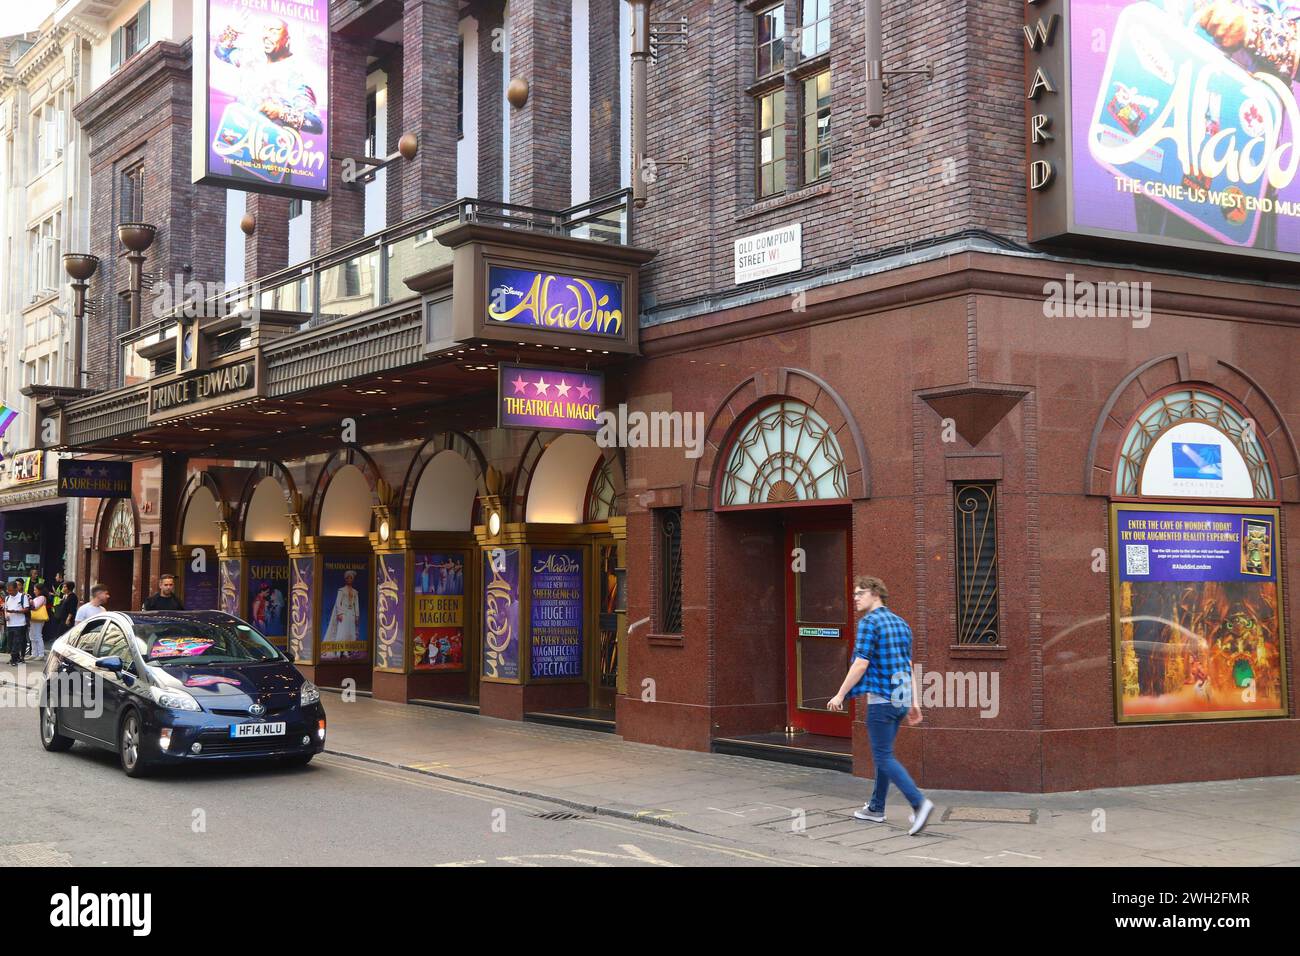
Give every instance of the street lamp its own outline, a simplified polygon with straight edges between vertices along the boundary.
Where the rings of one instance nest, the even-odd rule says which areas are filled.
[[[144,223],[124,223],[118,226],[118,237],[120,242],[127,250],[127,259],[130,266],[130,284],[131,304],[130,329],[136,328],[140,325],[143,274],[142,267],[145,260],[145,251],[153,244],[157,231],[157,226]]]
[[[71,281],[71,286],[74,292],[74,323],[72,349],[74,358],[72,388],[82,388],[82,331],[86,306],[86,296],[90,280],[96,272],[99,261],[98,257],[90,254],[74,253],[66,253],[62,257],[65,270]]]

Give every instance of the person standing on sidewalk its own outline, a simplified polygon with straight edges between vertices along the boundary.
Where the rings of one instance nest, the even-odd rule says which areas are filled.
[[[30,647],[32,659],[42,661],[45,657],[45,647],[43,639],[43,632],[50,617],[50,610],[45,588],[43,584],[38,583],[33,586],[33,594],[31,598],[31,606],[29,632]]]
[[[174,593],[175,585],[175,576],[168,573],[160,576],[159,581],[159,591],[145,599],[142,610],[147,611],[173,611],[184,610],[183,603]]]
[[[79,605],[79,600],[75,590],[75,581],[63,581],[62,586],[62,593],[54,608],[52,620],[47,629],[46,637],[52,642],[74,626],[75,618]]]
[[[28,614],[30,607],[30,599],[21,590],[17,581],[11,581],[8,586],[5,602],[6,620],[6,632],[10,653],[10,664],[15,666],[21,663],[25,657],[27,634]]]
[[[106,605],[111,596],[108,587],[102,584],[92,585],[91,594],[91,600],[80,606],[75,615],[75,623],[79,623],[92,617],[107,612]]]
[[[893,752],[893,744],[902,720],[906,716],[911,726],[922,721],[911,663],[912,632],[906,622],[887,608],[888,589],[878,577],[857,576],[854,587],[854,608],[863,615],[859,622],[853,660],[840,690],[826,705],[830,711],[843,711],[845,697],[867,694],[867,723],[876,774],[874,790],[870,801],[854,814],[857,820],[885,822],[885,799],[891,782],[901,791],[912,807],[910,835],[921,832],[934,808],[933,803],[922,794]]]

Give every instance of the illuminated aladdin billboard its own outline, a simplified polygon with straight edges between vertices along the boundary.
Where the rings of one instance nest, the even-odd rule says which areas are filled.
[[[1300,128],[1295,79],[1300,65],[1300,7],[1262,0],[1041,0],[1025,4],[1027,140],[1031,238],[1093,237],[1271,258],[1300,259],[1300,155],[1295,141]]]
[[[195,5],[192,172],[193,182],[317,200],[326,196],[329,167],[328,96],[329,0],[200,0]]]

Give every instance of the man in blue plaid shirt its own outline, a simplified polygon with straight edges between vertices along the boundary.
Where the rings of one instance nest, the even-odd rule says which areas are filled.
[[[894,755],[893,746],[902,719],[906,716],[910,725],[920,724],[922,718],[911,665],[911,630],[905,621],[885,606],[888,591],[883,581],[876,577],[860,576],[855,579],[854,597],[855,607],[863,616],[859,621],[853,661],[838,694],[826,704],[830,711],[843,711],[845,697],[867,696],[867,724],[876,772],[875,787],[870,801],[854,814],[857,820],[885,822],[885,799],[891,781],[904,795],[913,809],[909,833],[915,835],[923,829],[935,805],[917,789],[907,771]]]

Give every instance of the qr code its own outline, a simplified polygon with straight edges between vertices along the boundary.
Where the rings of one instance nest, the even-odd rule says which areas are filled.
[[[1150,573],[1149,564],[1149,549],[1147,545],[1127,544],[1126,549],[1126,572],[1130,575],[1146,575]]]

